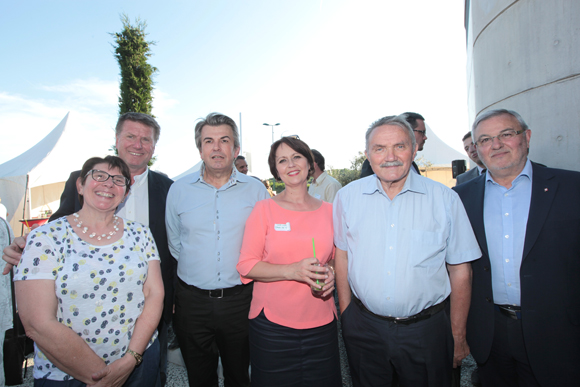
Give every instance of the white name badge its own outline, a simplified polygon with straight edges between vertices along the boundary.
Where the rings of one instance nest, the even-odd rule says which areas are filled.
[[[290,223],[289,222],[285,224],[275,224],[275,231],[291,231]]]

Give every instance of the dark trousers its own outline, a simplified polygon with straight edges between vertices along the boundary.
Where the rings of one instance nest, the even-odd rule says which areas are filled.
[[[353,300],[342,315],[341,319],[343,336],[347,352],[353,385],[357,387],[378,386],[393,386],[393,378],[398,379],[399,386],[404,387],[437,386],[450,387],[453,355],[453,339],[448,315],[443,310],[425,320],[408,325],[398,324],[384,320],[363,311]]]
[[[168,335],[168,325],[162,317],[160,323],[158,327],[158,339],[160,347],[159,356],[160,363],[159,366],[159,372],[157,380],[156,387],[164,387],[166,383],[167,379],[167,375]]]
[[[511,387],[515,386],[528,387],[540,386],[534,375],[529,363],[522,332],[521,320],[516,320],[508,317],[496,310],[494,314],[494,335],[490,355],[486,363],[482,364],[478,364],[479,374],[483,386],[498,387]]]
[[[340,368],[337,325],[336,319],[330,323],[323,326],[307,329],[295,329],[279,325],[268,320],[262,310],[259,316],[249,321],[250,352],[252,368],[252,387],[311,387],[315,386],[324,387],[342,387],[342,382]]]
[[[156,385],[157,380],[159,361],[159,342],[157,339],[145,352],[143,355],[143,360],[141,364],[133,370],[123,387],[152,387]],[[87,385],[79,380],[73,379],[65,381],[57,381],[46,379],[34,379],[34,387],[86,387]],[[132,355],[124,355],[128,357]]]
[[[221,357],[224,373],[225,387],[250,386],[249,370],[248,314],[251,301],[253,288],[252,284],[244,286],[239,294],[227,296],[222,298],[211,298],[207,295],[202,295],[180,280],[176,286],[175,303],[175,331],[187,371],[190,386],[209,387],[218,387],[217,369],[219,356]]]

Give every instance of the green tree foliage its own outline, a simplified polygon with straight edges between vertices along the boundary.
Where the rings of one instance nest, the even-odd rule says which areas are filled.
[[[153,98],[152,94],[154,82],[151,77],[159,70],[148,63],[148,58],[152,56],[150,47],[156,43],[151,41],[146,41],[146,32],[145,34],[146,23],[136,18],[135,25],[131,25],[130,21],[127,15],[124,14],[120,17],[123,24],[123,30],[119,33],[111,33],[115,38],[115,57],[119,64],[121,77],[119,103],[119,114],[121,115],[127,112],[132,112],[145,113],[151,115]]]
[[[129,112],[145,113],[152,116],[152,104],[153,98],[152,93],[154,83],[152,77],[159,70],[147,62],[148,58],[152,56],[150,47],[156,42],[144,40],[146,36],[145,29],[147,23],[136,18],[135,25],[131,25],[130,21],[127,15],[124,14],[120,17],[123,24],[123,30],[119,33],[111,33],[110,35],[115,37],[115,44],[112,45],[115,49],[115,57],[119,63],[121,77],[119,103],[119,115]],[[153,156],[147,165],[152,166],[156,160],[158,156]],[[114,144],[110,149],[116,154],[119,154]]]
[[[361,171],[363,162],[366,158],[363,152],[359,151],[357,155],[351,160],[351,167],[342,169],[333,169],[330,167],[327,173],[333,177],[340,182],[343,187],[351,182],[356,180],[360,178]]]

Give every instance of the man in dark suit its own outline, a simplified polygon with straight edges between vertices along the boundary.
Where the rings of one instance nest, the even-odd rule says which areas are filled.
[[[407,112],[402,114],[406,116],[405,120],[410,124],[415,136],[416,142],[418,146],[418,151],[422,151],[425,143],[427,139],[426,133],[425,120],[423,116],[417,113]],[[360,179],[374,174],[374,173],[367,158],[363,163],[361,168],[361,172]],[[411,170],[421,175],[420,169],[417,164],[413,160]],[[395,117],[394,115],[389,117]]]
[[[116,146],[119,157],[125,161],[130,169],[132,183],[130,193],[117,210],[117,214],[121,217],[145,224],[150,228],[155,240],[159,253],[165,293],[164,310],[158,329],[161,352],[160,357],[160,371],[158,385],[163,386],[166,381],[167,359],[167,326],[171,321],[173,313],[173,297],[176,262],[169,252],[165,222],[165,214],[167,193],[173,181],[166,176],[156,172],[150,171],[147,167],[155,149],[155,145],[159,138],[160,128],[156,120],[147,114],[130,112],[122,115],[117,122],[116,131]],[[66,183],[61,199],[59,209],[50,217],[50,221],[76,212],[81,209],[76,183],[81,171],[74,171],[70,176]],[[10,247],[5,249],[4,259],[11,263],[20,259],[21,246],[16,245],[16,240]]]
[[[462,138],[464,149],[469,158],[476,164],[476,168],[472,168],[468,171],[458,175],[456,181],[456,185],[461,184],[473,179],[481,174],[485,167],[479,158],[475,144],[473,143],[471,131],[470,131]]]
[[[519,113],[502,109],[484,112],[475,120],[472,131],[479,157],[487,168],[487,173],[454,188],[462,199],[483,254],[481,259],[473,262],[472,300],[467,325],[467,340],[478,367],[483,386],[577,386],[580,374],[580,273],[580,173],[544,167],[529,161],[527,157],[531,133]]]

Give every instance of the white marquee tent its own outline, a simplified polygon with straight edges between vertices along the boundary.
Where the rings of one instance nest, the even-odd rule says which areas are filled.
[[[71,165],[73,160],[66,156],[72,154],[70,150],[60,149],[63,145],[63,138],[68,135],[67,130],[67,125],[69,118],[69,112],[61,122],[45,137],[35,145],[20,155],[0,165],[0,196],[9,213],[8,220],[16,235],[20,235],[21,229],[20,219],[28,219],[39,215],[46,211],[55,211],[58,207],[58,201],[63,191],[65,182],[73,169],[78,169],[80,165]],[[50,204],[56,201],[56,205]]]

